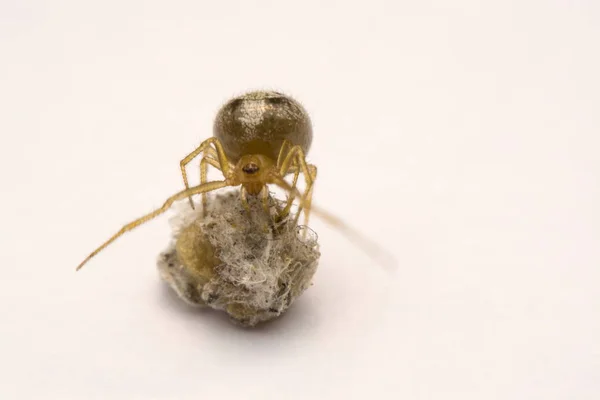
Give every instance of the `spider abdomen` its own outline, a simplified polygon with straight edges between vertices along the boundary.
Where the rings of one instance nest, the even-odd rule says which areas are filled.
[[[309,117],[302,105],[292,98],[281,93],[269,91],[255,91],[233,98],[220,108],[215,119],[214,128],[214,136],[220,141],[227,156],[234,164],[243,156],[250,154],[261,154],[275,161],[285,139],[293,145],[301,146],[305,154],[309,151],[312,140],[312,125]]]

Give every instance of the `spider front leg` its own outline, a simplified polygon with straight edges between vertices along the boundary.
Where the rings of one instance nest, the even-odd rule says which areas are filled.
[[[210,145],[214,145],[215,152],[217,157],[220,169],[227,180],[230,175],[230,163],[226,156],[222,146],[218,139],[212,137],[201,143],[200,146],[180,161],[180,168],[186,189],[190,189],[187,178],[186,167],[196,156],[206,151],[210,151]],[[194,207],[191,196],[189,198],[190,205],[193,209]]]
[[[77,268],[77,270],[81,269],[88,261],[122,235],[147,222],[163,213],[176,201],[181,200],[196,194],[201,194],[222,188],[229,185],[227,181],[216,181],[202,184],[182,191],[170,197],[164,202],[163,206],[129,223],[125,225],[116,233],[95,250],[81,262]]]

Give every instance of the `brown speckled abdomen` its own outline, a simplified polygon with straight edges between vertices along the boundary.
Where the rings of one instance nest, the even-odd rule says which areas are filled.
[[[258,154],[264,155],[276,161],[283,141],[287,139],[292,145],[300,145],[306,155],[310,147],[312,140],[312,128],[310,119],[304,108],[295,100],[283,94],[269,91],[253,91],[228,101],[219,111],[214,122],[214,135],[222,144],[227,157],[235,164],[243,155]]]

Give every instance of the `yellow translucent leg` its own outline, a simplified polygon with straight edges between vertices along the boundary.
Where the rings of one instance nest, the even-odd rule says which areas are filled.
[[[291,161],[288,163],[284,160],[285,165],[278,166],[280,176],[283,178],[290,173],[294,172],[294,176],[291,187],[297,190],[297,183],[301,168],[296,161],[295,154],[288,154],[292,157],[286,157],[286,161],[288,159]],[[282,211],[282,215],[287,215],[289,212],[296,196],[294,192],[288,194],[288,198],[286,206]]]
[[[243,207],[249,212],[250,212],[250,207],[247,198],[247,193],[246,189],[242,186],[241,191],[241,199]]]
[[[217,160],[213,158],[210,154],[206,154],[206,151],[200,163],[200,184],[203,184],[207,182],[208,164],[212,165],[214,167],[219,170],[222,170]],[[207,194],[202,192],[201,196],[202,206],[202,210],[203,216],[206,216],[207,205]],[[194,208],[193,205],[192,203],[192,208]]]
[[[297,166],[295,161],[294,159],[294,164],[292,165],[288,171],[289,172],[293,172],[294,174],[293,180],[292,183],[292,187],[295,188],[297,187],[297,183],[299,176],[301,168]],[[280,215],[282,216],[286,216],[288,215],[293,204],[294,198],[295,198],[294,194],[288,194],[287,203],[285,207],[281,212]]]
[[[310,188],[305,191],[305,197],[306,207],[304,210],[304,225],[308,226],[309,218],[312,205],[312,197],[313,193],[314,183],[317,177],[317,167],[311,164],[308,164],[309,173],[311,177],[312,181]],[[302,209],[302,205],[300,205],[296,218],[295,223],[298,223],[299,216]]]
[[[277,160],[277,164],[276,164],[279,168],[282,164],[283,160],[285,156],[289,151],[289,150],[292,146],[292,144],[286,139],[285,139],[282,144],[280,150]]]
[[[293,146],[287,139],[283,141],[278,157],[276,165],[278,169],[282,170],[282,165],[287,155]],[[296,188],[298,179],[300,172],[300,168],[292,157],[292,163],[290,167],[285,174],[286,175],[289,173],[294,173],[292,187]],[[293,204],[294,198],[296,196],[288,194],[287,203],[283,210],[280,213],[280,217],[284,217],[288,215]]]
[[[124,234],[165,212],[174,202],[196,194],[199,194],[208,192],[222,188],[228,185],[226,181],[216,181],[203,184],[190,188],[184,190],[168,198],[163,205],[163,206],[125,225],[115,234],[94,251],[79,264],[77,270],[81,269],[89,260],[109,245],[118,238]]]
[[[189,189],[186,168],[187,164],[191,162],[198,155],[206,151],[210,151],[211,147],[209,146],[213,145],[221,170],[226,179],[230,176],[230,164],[226,156],[222,146],[218,139],[212,137],[201,143],[199,147],[180,161],[180,168],[186,189]],[[190,196],[189,201],[192,208],[194,207],[191,197]]]
[[[292,193],[299,197],[300,204],[307,208],[324,220],[328,224],[337,229],[349,239],[355,243],[364,251],[377,262],[386,267],[390,268],[394,268],[398,265],[394,256],[364,235],[356,229],[348,225],[342,220],[326,211],[317,207],[311,205],[310,207],[305,203],[301,194],[297,189],[292,187],[289,183],[279,176],[272,176],[269,181],[275,184],[289,193]]]
[[[281,177],[284,177],[293,167],[293,162],[296,162],[297,169],[301,169],[305,179],[306,185],[306,189],[297,213],[297,217],[304,208],[305,222],[307,224],[310,211],[310,202],[312,198],[312,189],[314,181],[316,178],[316,167],[312,166],[310,169],[306,162],[304,152],[300,146],[293,146],[279,165],[280,169],[279,172]],[[281,215],[285,216],[284,212],[289,212],[291,205],[288,200],[288,204]],[[292,196],[298,190],[292,190],[291,194]],[[295,189],[295,184],[291,187]],[[293,197],[290,198],[293,202]]]
[[[270,215],[269,198],[269,191],[266,185],[261,189],[260,195],[261,195],[263,209],[264,209],[267,215]]]

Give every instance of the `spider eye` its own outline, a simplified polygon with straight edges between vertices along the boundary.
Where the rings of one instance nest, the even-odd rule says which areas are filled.
[[[252,162],[247,164],[242,168],[242,171],[247,174],[256,174],[254,173],[258,172],[259,168],[257,164]]]

